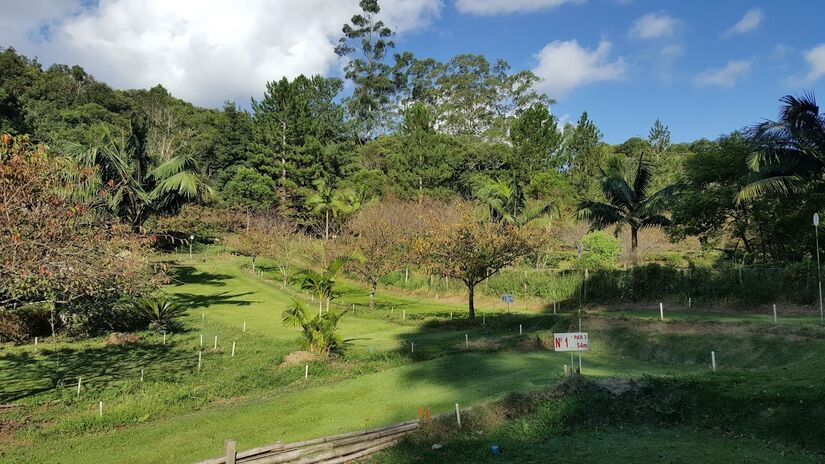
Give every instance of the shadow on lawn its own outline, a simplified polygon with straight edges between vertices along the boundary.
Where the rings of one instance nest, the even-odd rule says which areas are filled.
[[[202,295],[190,293],[174,293],[171,298],[188,308],[203,308],[215,305],[247,306],[251,304],[252,300],[242,299],[238,298],[251,294],[254,292],[235,293],[223,292],[206,295]]]
[[[218,286],[226,286],[225,281],[233,277],[225,274],[219,274],[199,271],[195,268],[190,266],[177,266],[172,268],[170,272],[174,285],[194,284]]]
[[[191,373],[198,359],[184,350],[175,350],[175,344],[171,342],[166,345],[147,342],[79,349],[44,346],[38,354],[30,353],[12,353],[0,356],[0,364],[4,365],[0,395],[0,403],[11,402],[27,398],[54,389],[73,389],[79,376],[83,378],[83,392],[106,390],[111,383],[131,380],[139,381],[141,366],[144,366],[146,379],[152,379],[153,373],[162,372],[165,380],[178,376]]]

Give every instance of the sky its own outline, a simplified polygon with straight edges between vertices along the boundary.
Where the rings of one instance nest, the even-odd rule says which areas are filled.
[[[713,0],[379,0],[383,20],[396,32],[397,50],[442,60],[464,53],[484,54],[490,61],[503,57],[515,70],[531,70],[543,79],[539,89],[558,101],[551,110],[563,120],[573,122],[586,110],[610,143],[619,143],[635,135],[645,136],[657,117],[667,124],[676,143],[714,137],[777,116],[780,96],[811,91],[825,99],[825,30],[820,25],[825,12],[824,0],[767,1]],[[79,64],[91,74],[117,88],[147,88],[160,83],[174,95],[202,106],[219,107],[229,99],[247,108],[251,97],[260,98],[267,81],[304,74],[340,75],[343,64],[333,51],[343,23],[358,10],[357,0],[0,0],[0,46],[10,46],[46,65],[54,63]]]

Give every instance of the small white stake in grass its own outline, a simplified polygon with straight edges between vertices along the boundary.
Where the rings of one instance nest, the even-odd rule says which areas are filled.
[[[81,389],[81,387],[82,377],[78,377],[77,392],[78,397],[79,397]]]
[[[486,314],[483,314],[483,325],[486,325]]]
[[[454,319],[453,318],[453,312],[450,312],[450,320]]]
[[[468,334],[465,334],[465,347],[468,348],[469,348],[469,343]]]
[[[199,351],[198,362],[198,371],[202,370],[201,369],[202,363],[202,351]]]
[[[564,372],[565,376],[569,375],[569,371],[568,366],[567,364],[564,364]]]
[[[777,312],[777,308],[776,304],[773,304],[773,315],[775,324],[777,321],[778,323]]]
[[[243,324],[243,331],[245,334],[246,330],[246,321],[244,321]]]
[[[522,335],[523,331],[522,333],[522,324],[519,324],[519,335]]]
[[[203,334],[201,334],[200,337],[200,347],[203,347]]]
[[[578,329],[580,333],[582,331],[581,318],[582,317],[579,317],[578,322]]]
[[[141,369],[141,376],[140,381],[143,382],[144,382],[144,369]]]
[[[217,334],[214,338],[214,348],[212,349],[216,350],[217,348],[218,338]]]
[[[660,318],[663,322],[664,318],[663,303],[660,302]]]
[[[414,353],[414,342],[411,342],[411,353]]]
[[[308,365],[309,364],[305,365],[305,379],[308,379]]]
[[[103,403],[101,400],[99,403],[99,417],[103,418],[102,417],[103,413]]]
[[[556,314],[557,310],[557,304],[554,300],[553,305],[553,314]]]
[[[692,299],[693,298],[689,297],[688,302],[688,309],[691,309],[692,303]]]
[[[405,308],[402,312],[402,320],[405,320],[405,315],[406,311]]]
[[[38,337],[35,337],[34,341],[34,345],[37,346],[38,344]]]
[[[711,351],[712,370],[715,372],[716,370],[716,362],[715,351]]]
[[[461,428],[461,421],[459,405],[457,402],[455,405],[456,417],[458,428]]]
[[[166,338],[167,336],[166,332],[163,332],[163,343],[165,346],[166,342]]]
[[[234,341],[233,340],[232,347],[231,357],[234,357],[235,355],[236,342]]]
[[[206,320],[205,319],[205,313],[202,313],[202,321]]]

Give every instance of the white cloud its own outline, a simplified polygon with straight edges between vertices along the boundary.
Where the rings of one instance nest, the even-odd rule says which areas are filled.
[[[679,24],[679,21],[673,17],[663,12],[649,13],[644,15],[635,21],[630,32],[631,36],[642,39],[653,39],[665,37],[669,37],[674,35]]]
[[[543,9],[555,8],[567,4],[577,4],[584,3],[585,0],[456,0],[455,6],[458,11],[462,13],[481,15],[491,15],[535,11]]]
[[[11,33],[5,30],[0,33],[0,42],[16,46],[26,53],[62,63],[80,64],[97,77],[121,88],[148,87],[160,83],[177,96],[200,104],[218,106],[226,99],[246,102],[250,96],[262,94],[266,81],[306,74],[327,73],[340,63],[332,50],[343,25],[358,9],[357,0],[312,0],[290,1],[248,0],[127,0],[100,0],[100,4],[79,10],[68,8],[58,0],[31,0],[35,6],[26,20],[27,30]],[[382,2],[382,18],[398,33],[426,26],[440,12],[441,0],[387,0]],[[52,25],[45,39],[35,40],[44,24]]]
[[[696,75],[694,81],[696,85],[704,87],[705,86],[733,87],[738,81],[748,75],[752,67],[751,61],[745,60],[729,61],[726,66],[716,69],[709,69]]]
[[[544,81],[539,86],[552,97],[556,98],[561,97],[577,87],[594,82],[616,80],[621,79],[626,71],[626,66],[622,57],[612,60],[608,57],[612,46],[609,41],[602,41],[594,51],[580,46],[576,40],[568,41],[555,41],[548,44],[535,55],[538,63],[532,71]]]
[[[801,77],[793,77],[787,80],[789,84],[795,86],[810,84],[825,76],[825,43],[816,46],[804,53],[805,60],[809,67],[808,73]]]
[[[747,11],[741,19],[725,32],[724,36],[731,36],[737,34],[743,34],[757,29],[761,24],[764,18],[764,13],[758,8],[754,8]]]

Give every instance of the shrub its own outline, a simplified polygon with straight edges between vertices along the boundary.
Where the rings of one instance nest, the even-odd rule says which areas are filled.
[[[173,332],[179,329],[181,325],[178,319],[186,315],[186,309],[180,304],[164,298],[145,298],[138,301],[136,308],[137,315],[148,323],[148,329],[156,331]]]
[[[293,300],[293,305],[282,313],[282,322],[287,327],[300,327],[306,348],[312,353],[326,355],[340,351],[342,347],[342,341],[337,332],[339,322],[344,313],[329,311],[310,317],[310,311],[300,302]]]
[[[601,231],[595,231],[587,234],[581,239],[582,253],[581,257],[576,263],[576,267],[580,269],[598,270],[605,269],[612,269],[616,267],[621,252],[621,248],[618,240],[606,233]]]

